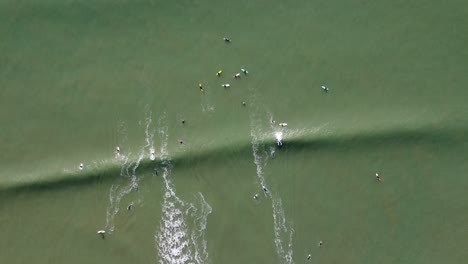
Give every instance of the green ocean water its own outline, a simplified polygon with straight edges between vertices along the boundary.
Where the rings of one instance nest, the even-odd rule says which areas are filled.
[[[466,204],[468,137],[467,76],[468,60],[467,42],[468,4],[463,1],[239,1],[130,1],[78,0],[10,1],[0,0],[0,263],[417,263],[463,263],[468,256],[468,208]],[[239,79],[231,77],[243,67],[250,72]],[[277,147],[277,137],[282,137],[283,147]],[[376,182],[375,172],[382,176],[383,182]],[[95,232],[106,230],[104,240]],[[225,43],[222,37],[231,37],[232,43]]]

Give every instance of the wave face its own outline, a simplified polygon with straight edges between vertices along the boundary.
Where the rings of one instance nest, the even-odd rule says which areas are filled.
[[[326,151],[347,151],[351,147],[358,151],[366,151],[382,146],[414,146],[422,144],[432,145],[439,144],[446,146],[455,145],[466,140],[468,129],[461,127],[448,127],[444,130],[434,129],[424,126],[411,129],[394,128],[381,131],[360,131],[353,133],[334,134],[320,132],[327,130],[325,126],[312,128],[289,129],[282,132],[285,143],[283,150],[289,152],[299,152],[305,150],[313,152]],[[131,173],[139,168],[143,174],[147,172],[153,173],[155,167],[160,166],[167,162],[160,159],[152,160],[152,149],[148,149],[147,155],[136,156],[131,153],[123,154],[117,159],[104,159],[93,163],[92,169],[81,171],[77,168],[63,170],[59,172],[47,174],[32,180],[19,183],[3,184],[0,188],[5,194],[26,191],[40,191],[66,188],[91,184],[104,181],[112,181],[117,177],[129,178],[138,182],[138,178],[131,178],[137,173]],[[171,163],[182,168],[188,168],[194,164],[208,160],[216,160],[221,161],[227,156],[219,154],[227,150],[236,150],[231,154],[243,156],[247,152],[263,153],[253,160],[257,166],[258,174],[262,175],[263,162],[267,162],[270,157],[276,153],[277,138],[273,129],[251,136],[250,142],[240,142],[220,148],[205,149],[201,148],[197,150],[198,154],[194,156],[192,152],[180,152],[175,156],[171,157]],[[259,178],[259,184],[262,185],[262,178]]]

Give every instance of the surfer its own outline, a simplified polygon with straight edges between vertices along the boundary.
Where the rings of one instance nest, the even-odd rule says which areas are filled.
[[[246,106],[246,102],[244,100],[242,103],[243,106]]]
[[[311,258],[311,254],[308,254],[307,259],[309,262]]]
[[[218,70],[216,74],[218,77],[221,76],[222,72],[222,70]]]
[[[222,87],[227,88],[231,87],[230,86],[230,84],[222,84]]]
[[[158,176],[158,172],[157,168],[154,168],[154,175],[157,176]]]
[[[254,200],[258,200],[259,197],[258,194],[256,194],[253,196]]]
[[[329,88],[325,86],[321,86],[322,89],[326,92],[330,91],[329,90]]]
[[[275,153],[276,153],[274,149],[272,149],[270,155],[271,153],[271,157],[274,158],[275,157]]]
[[[121,151],[119,146],[117,146],[115,150],[115,156],[118,157],[120,156],[120,153]]]
[[[181,139],[179,139],[179,143],[182,144],[185,142]]]
[[[128,205],[127,208],[128,211],[132,210],[133,206],[133,203],[132,203]]]
[[[322,247],[323,243],[323,241],[319,241],[319,247]]]
[[[101,235],[102,239],[105,239],[105,235],[106,231],[104,230],[100,230],[96,232],[98,233],[97,234]]]
[[[241,74],[239,73],[237,73],[232,77],[236,78],[236,79],[241,77]]]
[[[262,187],[265,194],[268,193],[268,189],[264,186]]]
[[[378,175],[380,174],[376,173],[376,179],[380,184],[383,180],[382,177]]]
[[[246,69],[242,68],[241,70],[246,76],[248,73],[248,71]]]
[[[84,168],[84,164],[82,163],[80,163],[79,168],[81,170],[85,169]]]
[[[199,84],[199,88],[201,92],[204,92],[203,86],[200,82]]]
[[[279,125],[282,127],[286,127],[287,125],[287,123],[280,123]]]
[[[230,43],[232,40],[229,38],[225,37],[222,39],[226,42]]]
[[[182,124],[185,124],[186,120],[185,122],[185,119],[183,119],[181,120]]]

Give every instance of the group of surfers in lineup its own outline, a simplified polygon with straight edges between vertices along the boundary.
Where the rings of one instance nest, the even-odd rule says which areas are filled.
[[[236,73],[236,74],[232,76],[236,79],[242,78],[240,73]],[[204,89],[202,83],[199,83],[199,88],[201,92],[204,92]],[[218,70],[216,74],[217,77],[221,76],[223,72],[222,70]],[[228,83],[226,83],[221,85],[224,88],[230,88],[230,84]],[[246,75],[248,74],[248,71],[246,69],[242,68],[241,71],[242,72]]]
[[[226,37],[224,37],[223,40],[228,43],[232,42],[232,40],[230,38]],[[217,77],[221,76],[223,72],[222,70],[218,70],[216,74]],[[203,84],[199,83],[199,88],[201,92],[204,92]],[[233,77],[237,79],[241,77],[241,75],[240,73],[236,73]],[[229,88],[231,84],[227,83],[226,84],[222,84],[222,87],[225,88]],[[242,68],[241,71],[242,72],[246,75],[248,74],[248,71],[246,69]],[[241,103],[245,106],[246,105],[245,102],[243,102]]]

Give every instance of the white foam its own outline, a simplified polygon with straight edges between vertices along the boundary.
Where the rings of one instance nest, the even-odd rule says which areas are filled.
[[[194,226],[199,228],[194,229],[191,234],[191,238],[192,244],[194,248],[194,262],[200,264],[208,262],[209,258],[207,247],[207,242],[205,239],[205,232],[207,225],[207,219],[209,214],[211,214],[212,210],[211,206],[206,202],[202,194],[203,193],[199,193],[200,201],[200,212],[198,215],[196,209],[192,216],[194,217]],[[201,248],[199,247],[201,243]]]
[[[275,133],[275,137],[277,141],[277,144],[280,148],[283,144],[283,133],[280,131],[276,132]]]
[[[189,242],[187,235],[187,228],[181,208],[185,206],[184,202],[176,196],[174,188],[169,178],[171,171],[170,157],[168,151],[168,128],[164,124],[165,115],[163,115],[159,121],[160,125],[159,131],[159,135],[161,142],[161,147],[160,151],[162,160],[164,164],[162,178],[164,182],[165,190],[162,207],[163,213],[162,218],[160,221],[159,229],[154,236],[158,248],[159,262],[162,263],[179,264],[186,263],[190,260],[190,249],[188,248]]]
[[[149,148],[150,154],[150,158],[151,160],[155,160],[156,154],[155,156],[154,141],[154,133],[151,133],[150,130],[150,126],[152,122],[152,117],[151,113],[149,113],[146,119],[145,138],[146,143],[145,147],[148,148]]]
[[[278,256],[279,256],[283,263],[287,263],[289,264],[294,263],[292,257],[293,253],[292,244],[292,240],[294,232],[294,229],[288,224],[286,222],[285,214],[283,209],[282,202],[280,198],[274,198],[272,200],[273,218],[274,224],[275,244]],[[286,235],[289,240],[287,246],[283,240],[283,239]],[[287,251],[284,249],[287,248]]]
[[[159,263],[177,264],[188,263],[208,263],[208,258],[207,243],[205,239],[205,232],[207,224],[207,216],[211,213],[212,209],[206,201],[201,193],[199,193],[199,206],[184,201],[177,196],[175,186],[170,180],[171,168],[170,158],[167,147],[168,137],[168,131],[167,127],[162,127],[159,131],[161,142],[161,156],[164,164],[162,178],[164,182],[165,190],[162,207],[162,217],[160,221],[159,228],[154,235],[159,257]],[[191,231],[186,221],[192,219]]]
[[[122,187],[123,186],[117,185],[112,185],[110,190],[109,193],[109,206],[107,207],[106,214],[106,221],[105,230],[106,230],[111,234],[114,232],[115,228],[115,220],[114,222],[115,217],[119,211],[120,209],[120,203],[123,197],[124,197],[134,189],[133,182],[129,184]]]
[[[155,160],[156,158],[156,156],[154,148],[152,148],[154,147],[150,148],[150,160]]]
[[[187,263],[191,258],[191,252],[189,246],[189,239],[187,236],[187,227],[185,223],[183,211],[179,208],[184,208],[186,205],[181,199],[176,196],[175,189],[169,178],[171,170],[170,161],[167,149],[167,128],[160,130],[160,136],[162,139],[161,153],[166,159],[166,165],[163,169],[163,173],[162,177],[164,181],[166,191],[165,192],[162,208],[163,210],[163,214],[160,223],[159,231],[156,232],[154,237],[157,244],[158,254],[160,258],[159,262],[162,263],[178,264]]]

